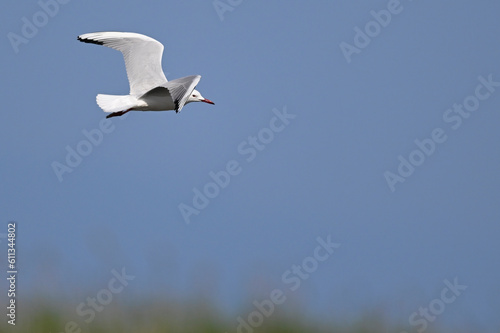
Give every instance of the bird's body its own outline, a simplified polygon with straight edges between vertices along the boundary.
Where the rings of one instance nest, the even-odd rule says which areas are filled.
[[[187,104],[191,102],[202,102],[215,104],[209,100],[204,98],[195,88],[202,77],[198,75],[190,76],[168,81],[161,68],[161,60],[164,47],[161,43],[150,37],[136,33],[118,32],[98,32],[85,34],[78,36],[79,41],[106,46],[122,52],[125,62],[130,88],[130,95],[109,95],[99,94],[96,98],[97,104],[106,112],[111,113],[106,117],[120,116],[130,111],[159,111],[174,110],[178,112]]]

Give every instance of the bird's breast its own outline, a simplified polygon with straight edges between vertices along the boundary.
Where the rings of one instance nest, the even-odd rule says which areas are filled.
[[[145,94],[139,99],[147,104],[139,109],[145,111],[152,111],[175,110],[175,104],[167,88],[162,87],[158,87],[153,89]]]

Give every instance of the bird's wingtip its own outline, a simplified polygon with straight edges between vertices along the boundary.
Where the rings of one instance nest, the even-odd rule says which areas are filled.
[[[104,43],[104,42],[97,40],[92,39],[84,37],[86,35],[79,35],[78,37],[77,35],[77,40],[81,42],[88,43],[96,44],[99,45],[103,45]]]

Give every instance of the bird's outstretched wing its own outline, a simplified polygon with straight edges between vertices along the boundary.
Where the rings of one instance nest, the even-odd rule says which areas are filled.
[[[200,75],[189,76],[180,78],[170,81],[162,86],[168,89],[173,100],[175,105],[176,112],[180,112],[187,101],[190,95],[200,81],[201,77]]]
[[[85,34],[78,36],[78,41],[106,46],[122,52],[125,62],[127,74],[130,86],[130,95],[141,96],[156,87],[165,85],[168,82],[164,74],[161,66],[161,62],[164,46],[156,40],[147,36],[141,34],[124,32],[97,32]]]

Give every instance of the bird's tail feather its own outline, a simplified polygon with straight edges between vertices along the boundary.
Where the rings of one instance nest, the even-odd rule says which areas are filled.
[[[112,95],[98,94],[96,98],[96,102],[103,111],[108,113],[128,110],[137,106],[137,98],[129,95]]]

